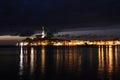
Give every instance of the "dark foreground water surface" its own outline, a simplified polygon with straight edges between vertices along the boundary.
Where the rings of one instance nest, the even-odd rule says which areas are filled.
[[[65,47],[65,46],[60,47],[46,46],[41,46],[37,47],[0,47],[0,80],[120,80],[120,46],[74,46],[70,47],[70,46]]]

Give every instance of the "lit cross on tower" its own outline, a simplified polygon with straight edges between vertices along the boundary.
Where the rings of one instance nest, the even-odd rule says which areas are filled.
[[[42,36],[41,38],[45,38],[46,34],[45,33],[44,27],[42,27],[42,34],[41,32]]]

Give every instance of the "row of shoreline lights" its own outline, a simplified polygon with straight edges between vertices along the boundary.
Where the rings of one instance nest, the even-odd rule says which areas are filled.
[[[61,45],[65,46],[64,45],[69,45],[73,46],[78,45],[87,45],[85,44],[90,45],[120,45],[120,41],[81,41],[77,40],[73,40],[69,42],[66,42],[66,44],[64,44],[64,40],[63,42],[53,42],[53,44],[51,45],[58,46],[63,46]],[[27,44],[30,42],[20,42],[20,45],[23,46],[32,46],[45,45],[50,45],[47,43],[42,42],[40,43],[35,43]]]

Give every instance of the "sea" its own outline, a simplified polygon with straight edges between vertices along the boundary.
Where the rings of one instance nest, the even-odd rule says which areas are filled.
[[[86,45],[84,46],[30,46],[32,47],[28,46],[24,47],[25,46],[0,46],[0,80],[120,80],[120,46],[102,45],[95,46],[91,45]]]

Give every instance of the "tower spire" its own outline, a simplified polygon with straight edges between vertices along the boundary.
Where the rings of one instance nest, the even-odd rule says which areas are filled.
[[[45,34],[44,26],[42,26],[42,34],[41,32],[42,36],[41,38],[45,38],[46,35]]]

